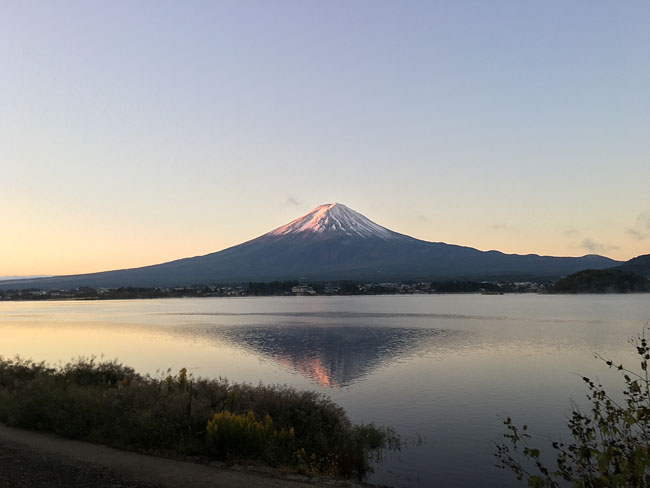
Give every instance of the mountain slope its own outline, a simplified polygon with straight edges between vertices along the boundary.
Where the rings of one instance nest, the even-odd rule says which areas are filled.
[[[346,279],[380,281],[418,279],[422,280],[464,278],[479,279],[502,278],[557,278],[587,268],[597,269],[611,267],[620,263],[601,256],[591,255],[578,258],[529,255],[510,255],[495,251],[483,252],[473,248],[419,240],[387,229],[342,204],[335,203],[320,206],[304,216],[248,242],[214,253],[141,268],[1,283],[0,288],[71,288],[79,286],[100,287],[141,286],[176,286],[206,283],[229,283],[293,279],[322,280],[342,280]]]
[[[631,259],[622,264],[618,265],[613,269],[634,273],[645,277],[650,279],[650,253],[645,255],[641,255]]]

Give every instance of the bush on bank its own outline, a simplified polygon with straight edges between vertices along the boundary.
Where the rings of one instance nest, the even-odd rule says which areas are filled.
[[[609,368],[617,370],[621,376],[623,387],[621,394],[609,395],[600,383],[587,377],[582,378],[587,387],[588,410],[582,412],[575,404],[567,421],[570,439],[565,442],[555,441],[551,443],[554,463],[549,464],[541,449],[532,444],[532,437],[526,425],[518,427],[510,417],[504,421],[507,431],[503,436],[506,441],[496,446],[497,467],[512,471],[517,478],[536,488],[557,488],[564,487],[587,488],[650,487],[650,373],[647,368],[650,358],[650,342],[646,337],[647,325],[640,336],[630,341],[639,356],[640,370],[632,370],[598,356]]]
[[[149,453],[201,456],[235,462],[252,461],[274,466],[286,467],[306,473],[348,478],[363,478],[370,468],[369,457],[384,448],[396,448],[400,444],[391,430],[371,425],[353,425],[342,408],[323,395],[309,391],[298,391],[290,387],[236,384],[220,379],[192,378],[184,368],[178,374],[157,378],[140,374],[116,361],[98,361],[94,358],[82,358],[58,368],[19,358],[11,360],[0,357],[0,420],[10,425],[49,431],[68,437]]]

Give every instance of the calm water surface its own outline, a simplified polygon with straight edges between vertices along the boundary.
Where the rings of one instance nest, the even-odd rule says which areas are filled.
[[[628,338],[638,335],[650,318],[650,296],[429,295],[425,296],[234,298],[83,302],[0,302],[0,355],[12,357],[16,355],[55,363],[79,356],[99,355],[118,359],[142,372],[153,373],[187,367],[195,376],[224,377],[237,382],[285,384],[326,393],[347,410],[353,422],[373,422],[392,426],[411,443],[400,452],[387,454],[368,480],[398,487],[461,486],[518,486],[509,473],[494,469],[493,446],[503,432],[501,418],[510,415],[539,434],[542,447],[552,438],[566,437],[563,429],[572,399],[581,402],[585,392],[578,374],[598,376],[606,386],[619,386],[616,375],[594,359],[594,352],[633,366],[637,364]]]

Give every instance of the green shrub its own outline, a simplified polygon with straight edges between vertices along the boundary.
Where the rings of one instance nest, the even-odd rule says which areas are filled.
[[[283,429],[280,433],[275,429],[272,418],[267,414],[262,422],[257,420],[252,410],[245,414],[234,414],[227,410],[216,414],[207,424],[207,442],[209,447],[218,457],[252,459],[267,459],[271,454],[281,449],[285,450],[291,447],[289,441],[294,439],[294,428],[287,431]]]
[[[62,368],[60,372],[65,378],[68,383],[85,386],[96,385],[112,387],[116,387],[121,384],[126,385],[138,377],[132,368],[124,366],[115,360],[109,361],[105,361],[97,363],[95,357],[86,358],[81,356],[76,362],[67,364]]]
[[[622,365],[601,358],[607,366],[620,372],[624,385],[622,393],[623,401],[619,401],[607,394],[602,385],[586,377],[582,377],[588,389],[587,398],[591,404],[589,412],[582,412],[575,406],[567,423],[572,440],[568,443],[552,442],[555,459],[555,468],[548,467],[542,460],[542,450],[529,444],[531,437],[526,426],[518,428],[509,417],[504,421],[507,431],[504,435],[507,441],[497,446],[498,467],[511,470],[519,480],[526,479],[529,487],[549,487],[572,486],[577,488],[600,487],[650,487],[650,376],[648,372],[650,349],[644,330],[641,336],[631,341],[640,358],[641,371],[628,370]]]
[[[0,388],[7,390],[19,388],[26,383],[34,380],[39,377],[46,376],[50,376],[55,373],[55,369],[46,366],[44,362],[36,363],[31,360],[24,360],[18,357],[14,360],[5,360],[0,357]]]

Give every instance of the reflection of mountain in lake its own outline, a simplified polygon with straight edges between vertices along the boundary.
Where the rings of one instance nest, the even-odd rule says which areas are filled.
[[[218,334],[228,341],[257,353],[271,358],[313,380],[322,386],[337,388],[350,385],[364,378],[377,368],[392,361],[425,351],[438,342],[444,342],[452,332],[443,330],[429,329],[374,327],[322,327],[305,326],[301,327],[254,327],[218,329]]]

